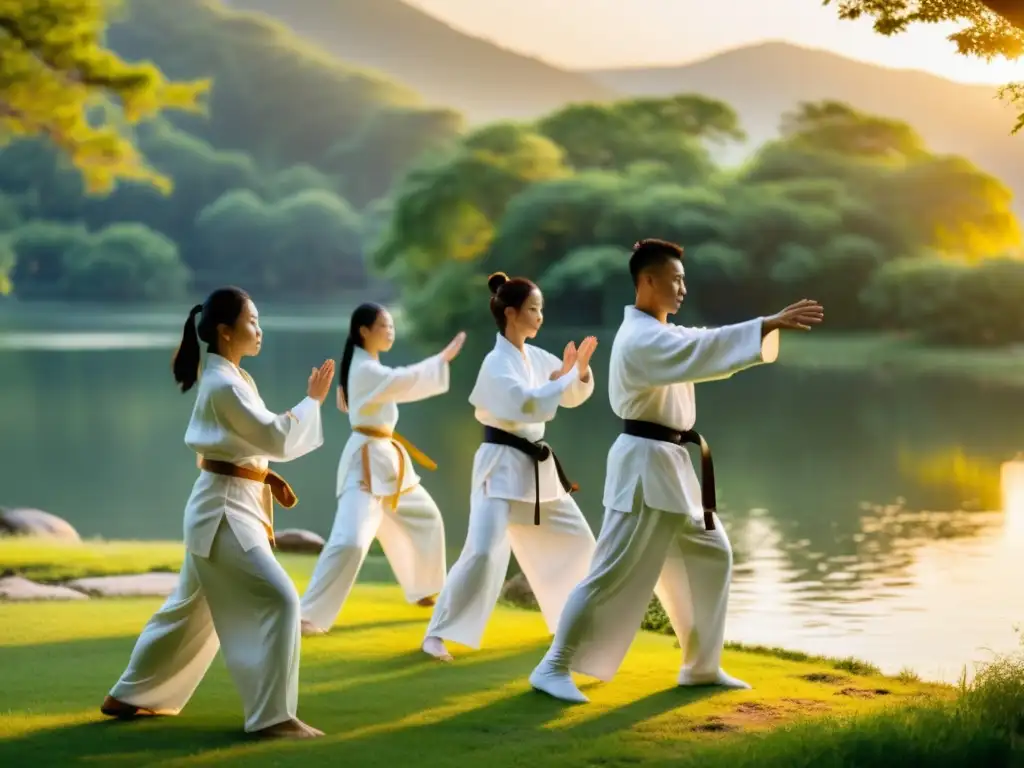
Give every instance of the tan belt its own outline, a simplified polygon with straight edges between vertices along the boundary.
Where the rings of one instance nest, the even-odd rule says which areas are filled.
[[[271,470],[259,470],[237,466],[229,462],[208,459],[200,457],[198,463],[200,469],[216,474],[250,480],[263,483],[269,487],[274,498],[282,507],[289,509],[295,506],[299,500],[291,487],[283,477]],[[273,505],[269,508],[270,524],[263,523],[272,547],[275,543],[273,524]]]
[[[384,428],[366,427],[354,427],[352,430],[367,437],[390,440],[399,456],[399,465],[396,492],[386,497],[392,509],[396,509],[403,485],[405,465],[400,446],[404,448],[412,459],[425,468],[432,471],[437,469],[436,463],[400,434]],[[363,469],[363,482],[368,492],[372,493],[369,453],[369,443],[362,445],[361,454]]]

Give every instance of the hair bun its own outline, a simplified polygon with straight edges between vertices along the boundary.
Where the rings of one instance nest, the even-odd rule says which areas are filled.
[[[507,274],[503,272],[496,272],[489,275],[487,283],[490,291],[492,295],[496,295],[498,291],[509,279]]]

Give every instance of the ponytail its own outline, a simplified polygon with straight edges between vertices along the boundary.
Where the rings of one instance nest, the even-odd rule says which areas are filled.
[[[206,343],[208,352],[219,353],[218,344],[218,325],[235,326],[246,303],[251,300],[247,293],[239,288],[229,286],[217,289],[211,293],[203,304],[197,304],[192,308],[184,325],[181,342],[175,353],[172,364],[173,376],[183,393],[194,387],[199,375],[200,355],[200,340]],[[200,313],[202,315],[197,327],[195,319]]]
[[[198,336],[195,323],[195,317],[203,310],[203,305],[197,304],[191,310],[183,328],[182,338],[174,356],[172,366],[174,378],[183,393],[193,387],[198,377],[200,358],[200,349]]]
[[[342,356],[340,360],[338,385],[341,389],[346,407],[348,403],[348,377],[356,344],[350,333],[346,340]]]
[[[363,339],[359,329],[364,327],[371,328],[384,308],[380,305],[375,303],[365,303],[360,305],[353,311],[350,321],[349,331],[340,361],[338,385],[341,389],[346,405],[349,406],[348,389],[348,379],[355,347],[363,347]]]

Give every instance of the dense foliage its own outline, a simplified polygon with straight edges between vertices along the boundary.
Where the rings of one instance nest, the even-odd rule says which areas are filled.
[[[462,130],[461,117],[451,111],[425,108],[413,92],[376,75],[349,68],[312,48],[264,17],[233,12],[210,0],[134,0],[109,29],[108,44],[128,61],[148,59],[171,79],[210,78],[207,114],[175,113],[138,125],[132,144],[158,176],[174,181],[166,190],[151,183],[121,183],[101,195],[89,194],[88,180],[61,149],[48,142],[21,140],[0,149],[0,233],[7,232],[5,250],[0,252],[0,290],[12,287],[22,297],[83,298],[126,301],[152,299],[150,284],[163,281],[162,299],[190,289],[200,293],[222,282],[240,282],[256,293],[287,298],[325,295],[366,285],[365,242],[378,228],[388,193],[416,156],[453,140]],[[70,243],[71,230],[95,235],[128,222],[132,250],[143,264],[112,289],[109,264],[79,260],[80,248],[50,248],[45,270],[30,242]]]
[[[831,328],[893,327],[927,331],[931,339],[990,343],[1024,338],[1020,320],[1024,263],[1010,258],[989,264],[986,260],[1013,252],[1021,242],[1008,188],[960,157],[933,155],[911,127],[833,103],[805,104],[784,118],[779,139],[763,146],[747,164],[730,171],[713,167],[706,143],[741,135],[730,107],[694,96],[567,108],[532,125],[502,124],[472,133],[456,148],[419,165],[397,190],[394,218],[374,253],[375,264],[404,288],[403,299],[423,338],[439,341],[458,326],[483,320],[486,305],[485,274],[497,269],[538,279],[549,298],[548,317],[580,323],[614,324],[633,291],[627,269],[628,248],[641,237],[663,237],[686,245],[689,312],[714,325],[772,311],[803,295],[823,301]],[[971,289],[980,302],[969,322],[954,295],[929,297],[929,312],[906,298],[921,286],[919,274],[905,265],[927,256],[932,269]]]

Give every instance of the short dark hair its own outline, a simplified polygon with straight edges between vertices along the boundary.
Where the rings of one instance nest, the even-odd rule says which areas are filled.
[[[634,285],[637,286],[640,274],[645,270],[653,266],[659,265],[671,259],[683,260],[683,247],[671,242],[654,238],[640,240],[634,244],[629,263],[629,269]]]

